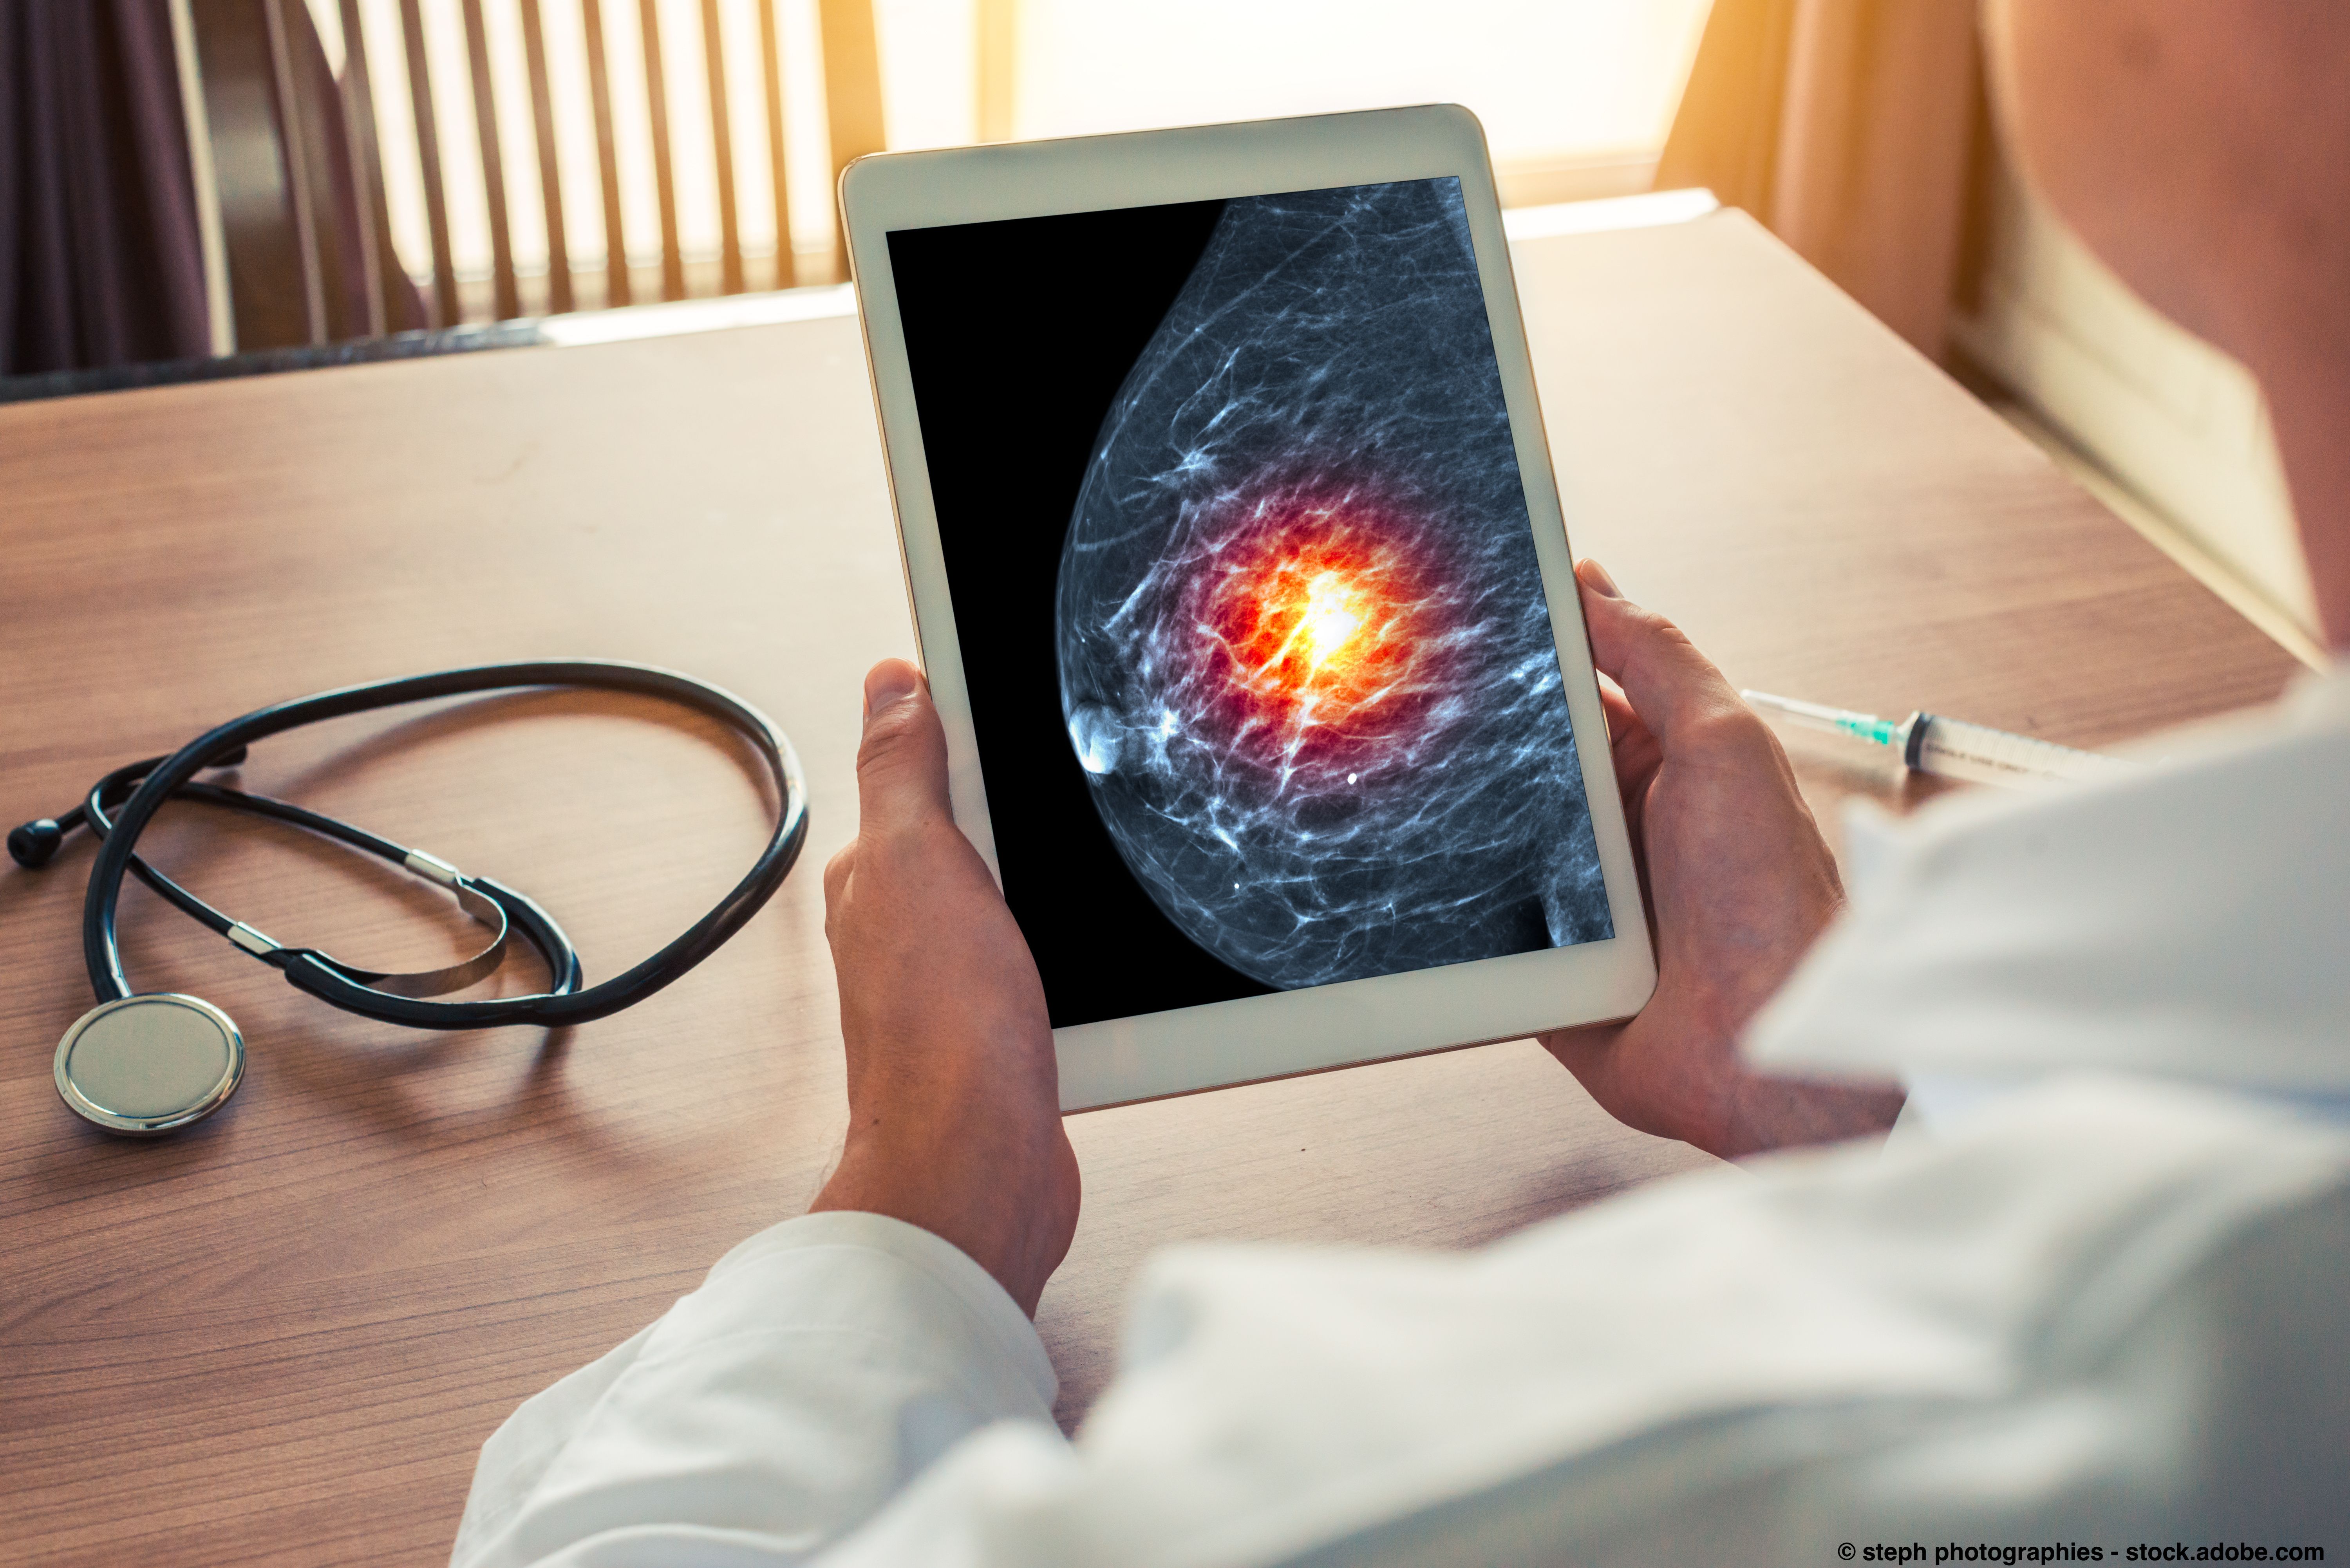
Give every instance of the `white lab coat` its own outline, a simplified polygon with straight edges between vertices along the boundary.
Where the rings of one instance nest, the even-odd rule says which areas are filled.
[[[1856,905],[1751,1033],[1760,1059],[1806,1072],[1906,1073],[1936,1125],[1885,1146],[1783,1155],[1660,1182],[1465,1255],[1197,1245],[1162,1253],[1138,1289],[1121,1374],[1072,1444],[1051,1425],[1054,1376],[1029,1322],[980,1268],[937,1237],[880,1217],[830,1212],[785,1221],[741,1244],[657,1324],[524,1405],[484,1447],[453,1556],[455,1565],[1093,1564],[1877,1562],[1872,1545],[2043,1548],[2042,1561],[2116,1560],[2137,1545],[2350,1546],[2350,1125],[2335,1113],[2350,1102],[2350,673],[2306,686],[2262,733],[2098,786],[1960,800],[1865,843]]]

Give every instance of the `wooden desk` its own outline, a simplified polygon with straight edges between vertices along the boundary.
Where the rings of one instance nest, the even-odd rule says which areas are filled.
[[[258,703],[328,685],[463,662],[578,652],[682,667],[747,694],[791,731],[813,784],[814,832],[803,867],[764,916],[682,984],[576,1037],[414,1035],[326,1012],[137,892],[124,930],[142,985],[192,989],[229,1009],[252,1043],[251,1077],[226,1114],[170,1142],[118,1142],[70,1118],[49,1085],[53,1043],[88,1001],[76,936],[88,848],[40,874],[0,873],[0,1558],[16,1563],[417,1563],[445,1555],[478,1445],[518,1400],[634,1332],[740,1237],[803,1206],[837,1148],[844,1106],[817,868],[851,830],[858,672],[911,644],[855,326],[839,319],[588,348],[516,350],[0,409],[0,789],[8,822],[64,810],[99,773]],[[2054,472],[2037,453],[1742,217],[1521,245],[1519,271],[1578,546],[1606,559],[1632,595],[1670,610],[1743,683],[1895,712],[1918,704],[2090,745],[2270,697],[2291,661]],[[1534,1046],[1523,1043],[1076,1118],[1087,1201],[1074,1251],[1040,1311],[1072,1422],[1107,1378],[1122,1296],[1148,1249],[1185,1236],[1469,1245],[1702,1158],[1613,1127]],[[269,743],[245,770],[251,787],[294,794],[529,889],[568,922],[593,974],[608,974],[683,927],[747,864],[764,828],[756,775],[705,732],[631,703],[547,696],[473,711],[358,722]],[[295,836],[203,821],[190,808],[158,826],[153,856],[262,929],[405,965],[438,954],[445,905]],[[1889,775],[1799,751],[1813,796],[1898,792]]]

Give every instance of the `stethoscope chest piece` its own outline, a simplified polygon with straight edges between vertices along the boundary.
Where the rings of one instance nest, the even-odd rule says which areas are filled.
[[[244,1045],[239,1030],[225,1012],[201,999],[176,993],[147,993],[104,1002],[83,1015],[67,1031],[56,1052],[54,1069],[57,1090],[70,1108],[88,1121],[118,1135],[150,1136],[172,1132],[207,1116],[232,1097],[244,1072]]]

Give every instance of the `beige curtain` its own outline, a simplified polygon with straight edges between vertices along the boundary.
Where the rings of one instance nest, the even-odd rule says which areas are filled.
[[[1975,0],[1715,0],[1690,79],[1658,169],[1658,187],[1708,186],[1726,203],[1747,210],[1921,351],[1940,358],[1960,256],[1970,159],[1982,110]]]

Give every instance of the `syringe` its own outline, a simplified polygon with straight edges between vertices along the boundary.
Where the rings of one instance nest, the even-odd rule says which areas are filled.
[[[2014,784],[2041,780],[2107,777],[2135,770],[2137,763],[1918,711],[1896,723],[1867,714],[1747,690],[1740,695],[1759,711],[1806,728],[1847,735],[1897,752],[1911,770],[1968,782]]]

